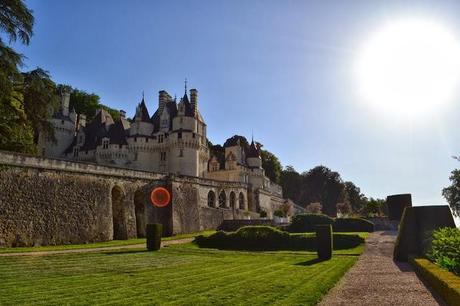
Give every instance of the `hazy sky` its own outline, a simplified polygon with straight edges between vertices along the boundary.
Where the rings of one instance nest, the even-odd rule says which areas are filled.
[[[222,143],[235,133],[250,137],[253,130],[255,139],[280,158],[283,166],[293,165],[300,173],[322,163],[339,172],[344,180],[352,180],[367,196],[380,197],[397,193],[412,193],[415,204],[432,204],[445,203],[440,190],[449,184],[449,172],[460,164],[450,157],[460,153],[459,130],[460,126],[459,89],[452,104],[427,116],[402,119],[369,107],[357,98],[352,68],[359,47],[384,23],[399,18],[427,18],[438,21],[460,39],[460,27],[458,16],[460,2],[422,1],[336,1],[86,1],[28,0],[27,5],[33,9],[36,20],[33,39],[28,47],[17,47],[28,57],[26,70],[39,66],[49,71],[55,81],[99,94],[104,104],[125,110],[132,116],[144,90],[150,113],[157,109],[158,91],[164,89],[171,94],[183,95],[184,78],[189,79],[189,88],[198,88],[200,110],[208,126],[208,137],[214,143]]]

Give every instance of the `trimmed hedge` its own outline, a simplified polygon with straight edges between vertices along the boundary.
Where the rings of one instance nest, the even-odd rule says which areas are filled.
[[[326,215],[322,214],[300,214],[293,217],[290,225],[285,229],[288,231],[293,233],[310,232],[314,232],[317,225],[324,224],[331,224],[334,232],[374,232],[374,224],[367,220],[360,218],[338,218],[334,219]]]
[[[317,248],[318,258],[325,260],[331,259],[332,255],[333,245],[333,240],[332,229],[331,225],[317,225],[316,230],[317,244]]]
[[[421,258],[410,258],[410,262],[414,267],[417,273],[428,282],[445,301],[450,305],[460,305],[460,278],[454,274],[441,268],[427,259]]]
[[[150,251],[155,251],[160,249],[161,247],[162,227],[163,229],[162,224],[147,224],[146,227],[146,239],[147,249]]]
[[[412,201],[411,194],[396,194],[398,195],[393,195],[387,196],[386,201],[386,202],[388,209],[388,215],[390,220],[400,221],[402,217],[405,207],[411,207],[412,205]]]
[[[290,224],[289,228],[289,232],[298,232],[296,233],[305,232],[311,232],[315,231],[316,226],[322,224],[331,224],[335,221],[331,217],[321,214],[298,214],[293,217]]]
[[[296,250],[317,251],[317,240],[315,235],[289,234],[273,227],[265,226],[248,226],[241,228],[235,232],[225,232],[221,231],[209,236],[197,236],[194,241],[199,247],[206,248],[212,248],[232,250],[253,250],[258,251],[281,250]],[[337,250],[354,248],[364,243],[364,239],[357,235],[341,234],[333,234],[333,248]]]
[[[333,231],[336,232],[373,232],[374,230],[374,223],[365,219],[359,218],[335,218],[333,225],[332,223]]]
[[[428,234],[437,229],[444,227],[450,227],[455,228],[455,223],[448,205],[433,205],[431,206],[406,207],[401,220],[394,250],[394,259],[398,261],[407,261],[410,256],[418,256],[423,255],[427,247],[426,240],[427,234]]]

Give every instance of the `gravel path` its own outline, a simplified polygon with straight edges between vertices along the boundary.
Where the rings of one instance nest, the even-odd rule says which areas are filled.
[[[429,288],[418,278],[410,264],[406,263],[395,263],[392,258],[394,243],[397,233],[386,231],[384,232],[375,232],[370,234],[366,241],[366,249],[357,262],[346,274],[339,282],[326,296],[318,305],[376,305],[380,306],[385,305],[446,305],[436,294],[431,292]]]
[[[93,248],[64,250],[50,251],[23,252],[13,253],[8,253],[0,254],[0,257],[23,256],[40,255],[65,254],[70,253],[80,253],[97,252],[111,250],[127,249],[146,248],[146,244],[139,244],[119,246],[105,247]],[[161,247],[177,244],[187,243],[191,242],[195,238],[186,238],[182,239],[172,240],[162,242]]]

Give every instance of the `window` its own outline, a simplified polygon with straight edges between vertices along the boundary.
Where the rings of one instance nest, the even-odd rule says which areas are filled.
[[[215,207],[215,193],[213,191],[209,191],[208,196],[208,206],[211,207]]]
[[[137,137],[134,137],[134,142],[137,142]]]
[[[163,143],[164,139],[164,135],[159,135],[158,138],[158,143]]]
[[[166,161],[166,152],[160,152],[160,160],[162,161]]]
[[[180,122],[182,125],[183,121],[183,118],[181,116],[180,118]]]
[[[147,136],[145,139],[146,144],[149,140],[149,138]]]
[[[182,132],[178,132],[178,139],[182,139]]]
[[[183,157],[183,149],[180,149],[179,152],[179,157]]]
[[[194,132],[192,135],[192,138],[195,138],[196,136],[196,134]]]
[[[109,145],[109,139],[103,139],[102,142],[102,148],[104,149],[108,149]]]

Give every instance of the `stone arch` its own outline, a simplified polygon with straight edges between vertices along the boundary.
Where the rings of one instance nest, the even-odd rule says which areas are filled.
[[[222,190],[219,194],[219,208],[226,208],[227,206],[227,198],[226,194],[224,190]]]
[[[113,240],[123,240],[127,239],[127,231],[125,219],[125,215],[123,207],[123,204],[125,197],[124,191],[121,187],[116,185],[112,188],[111,195],[112,208],[113,224]]]
[[[243,192],[240,192],[239,195],[239,209],[246,209],[245,200]]]
[[[236,209],[236,196],[234,191],[231,191],[230,194],[229,199],[230,203],[229,201],[230,208],[234,209],[235,207]]]
[[[135,192],[134,197],[135,216],[136,218],[136,229],[137,237],[140,238],[144,238],[145,236],[146,217],[145,208],[145,199],[143,191],[139,189]]]
[[[215,207],[215,202],[216,198],[215,194],[213,190],[210,190],[208,193],[208,206],[211,207]]]

